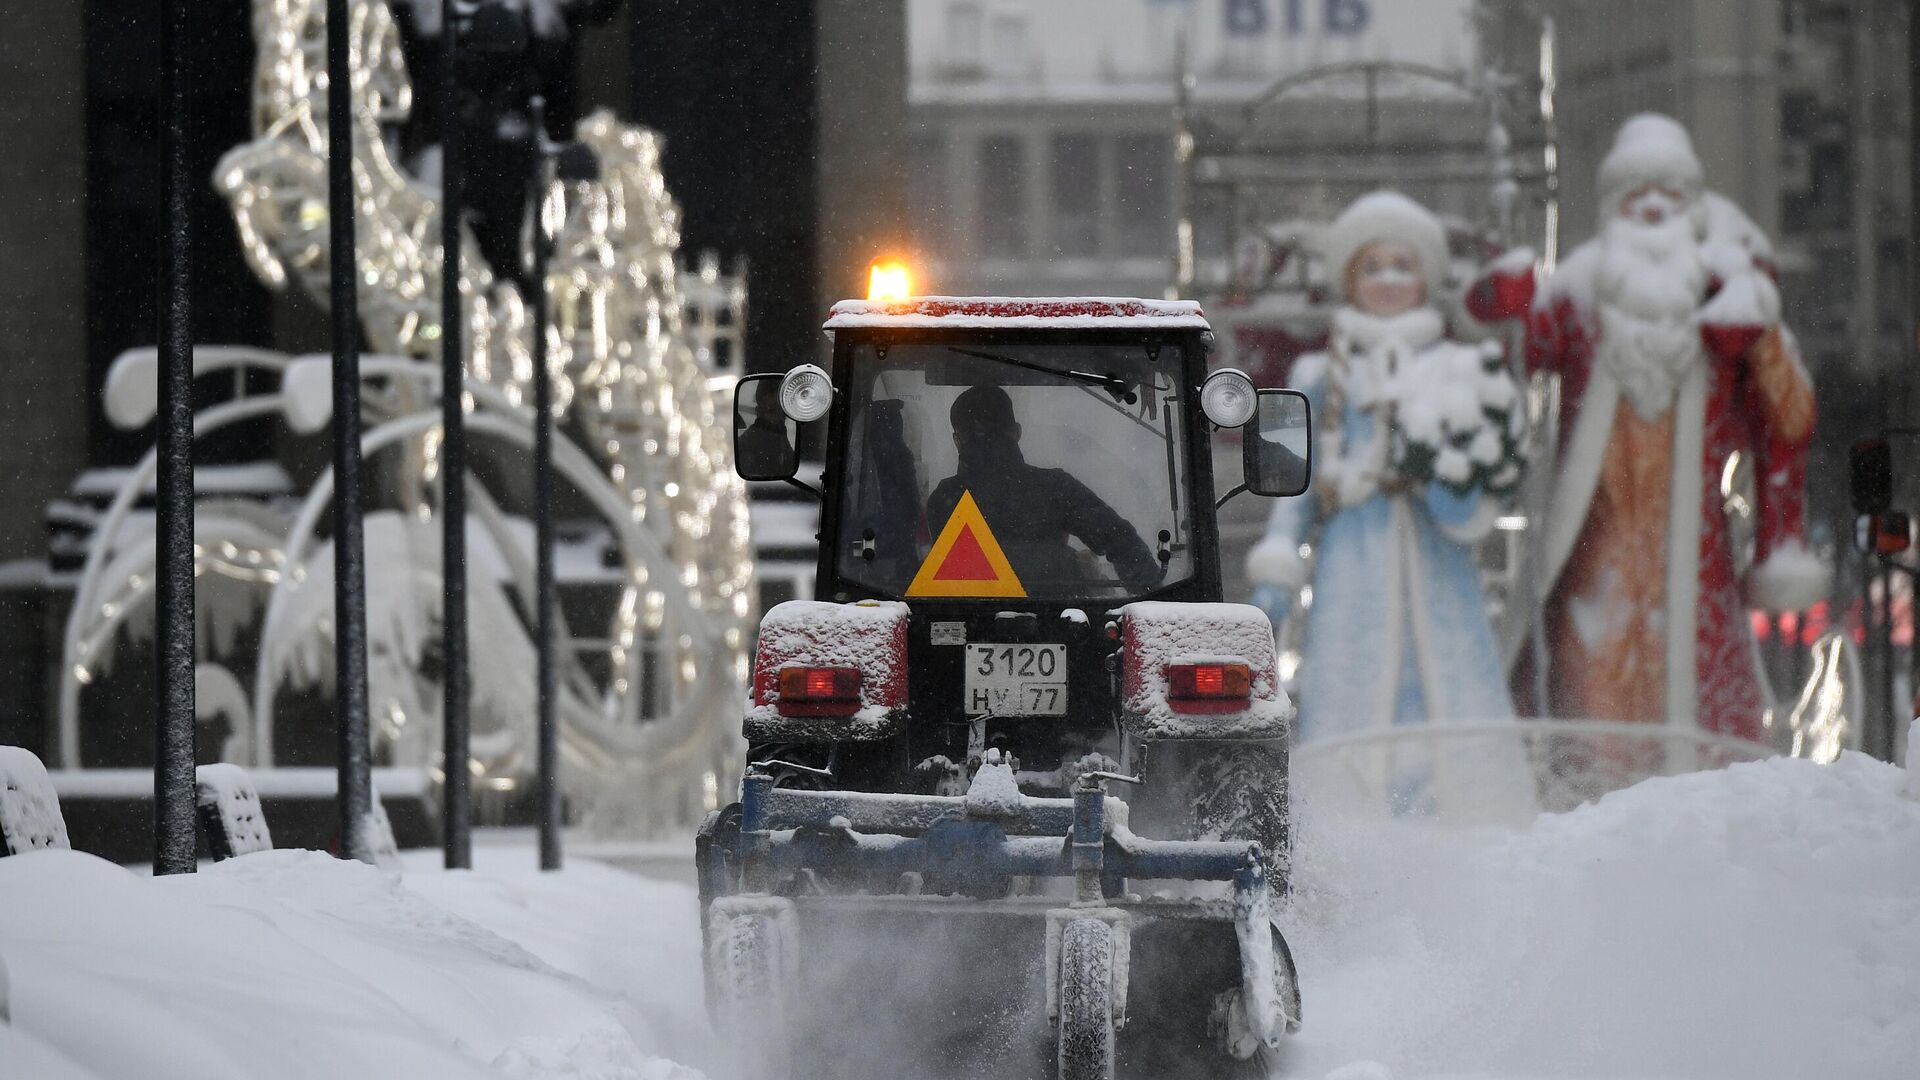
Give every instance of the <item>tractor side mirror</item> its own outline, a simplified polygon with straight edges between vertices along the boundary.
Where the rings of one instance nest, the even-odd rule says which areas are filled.
[[[1308,399],[1299,391],[1279,389],[1260,389],[1255,414],[1244,432],[1243,444],[1245,484],[1248,490],[1258,495],[1273,497],[1292,497],[1306,492],[1311,478],[1311,415]]]
[[[734,400],[734,451],[736,472],[744,479],[751,481],[780,481],[793,479],[799,463],[797,425],[781,407],[780,396],[783,374],[761,374],[742,377],[736,385]]]

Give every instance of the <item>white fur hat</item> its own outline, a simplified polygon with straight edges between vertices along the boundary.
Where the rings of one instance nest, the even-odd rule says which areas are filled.
[[[1379,190],[1358,198],[1327,228],[1322,238],[1322,247],[1335,295],[1346,300],[1346,274],[1355,256],[1369,243],[1392,241],[1410,246],[1419,256],[1430,302],[1436,300],[1449,271],[1449,251],[1445,229],[1434,215],[1411,198],[1392,190]]]
[[[1686,128],[1671,118],[1657,113],[1642,113],[1629,118],[1619,129],[1612,147],[1600,165],[1597,182],[1602,222],[1618,213],[1620,202],[1636,188],[1655,183],[1677,190],[1691,202],[1699,200],[1704,186],[1704,172]]]

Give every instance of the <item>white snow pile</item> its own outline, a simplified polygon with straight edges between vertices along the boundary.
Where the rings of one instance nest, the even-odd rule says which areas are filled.
[[[1368,825],[1321,820],[1305,807],[1288,930],[1306,994],[1305,1024],[1288,1052],[1286,1075],[1344,1080],[1408,1080],[1415,1077],[1542,1078],[1908,1078],[1920,1060],[1920,802],[1905,794],[1905,771],[1850,753],[1831,766],[1780,758],[1641,784],[1564,815],[1544,816],[1524,831],[1464,831],[1408,821]]]
[[[0,746],[0,855],[18,854],[38,849],[65,849],[69,847],[69,839],[56,794],[43,765],[35,754],[20,747]]]
[[[309,851],[265,851],[203,867],[199,874],[157,880],[77,852],[49,850],[0,859],[0,948],[12,1027],[0,1023],[0,1075],[58,1078],[389,1078],[544,1077],[604,1080],[698,1080],[700,1074],[658,1056],[707,1057],[694,900],[690,887],[653,882],[578,860],[558,875],[539,875],[529,852],[514,851],[521,872],[443,873],[421,859],[402,880],[378,869]]]
[[[1520,830],[1468,830],[1409,820],[1360,825],[1301,808],[1294,898],[1283,919],[1306,994],[1304,1024],[1283,1052],[1280,1075],[1318,1080],[1780,1080],[1909,1078],[1920,1058],[1920,788],[1904,770],[1848,753],[1832,766],[1784,758],[1645,783]],[[526,849],[483,850],[478,873],[441,873],[434,852],[408,855],[406,879],[311,852],[264,852],[227,861],[192,876],[154,880],[79,853],[51,849],[0,859],[0,1018],[0,1076],[45,1078],[482,1077],[698,1080],[681,1062],[714,1061],[705,1021],[694,891],[574,859],[560,875],[538,874]]]

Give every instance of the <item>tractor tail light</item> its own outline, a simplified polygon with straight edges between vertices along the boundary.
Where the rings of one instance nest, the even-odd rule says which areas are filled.
[[[1170,663],[1166,668],[1168,704],[1173,711],[1185,713],[1208,713],[1235,712],[1247,708],[1251,698],[1251,675],[1249,665],[1238,661]]]
[[[852,716],[862,706],[861,693],[862,679],[860,670],[854,667],[796,666],[783,667],[778,673],[777,712],[784,716],[808,717],[821,716]]]

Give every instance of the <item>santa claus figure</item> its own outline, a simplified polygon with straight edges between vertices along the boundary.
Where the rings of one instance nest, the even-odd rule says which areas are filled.
[[[1600,167],[1600,230],[1536,288],[1530,255],[1499,265],[1468,294],[1468,309],[1480,319],[1526,318],[1528,366],[1561,378],[1562,437],[1543,538],[1549,712],[1554,716],[1660,722],[1759,740],[1766,696],[1747,620],[1749,602],[1772,611],[1802,610],[1820,596],[1824,576],[1801,540],[1805,452],[1814,424],[1814,397],[1793,338],[1782,324],[1770,249],[1762,232],[1731,203],[1704,190],[1703,170],[1685,129],[1667,117],[1648,114],[1627,121]],[[1723,511],[1722,476],[1736,453],[1752,465],[1757,506],[1755,568],[1740,581]],[[1518,686],[1528,687],[1536,657],[1526,657]]]
[[[1258,598],[1283,627],[1301,639],[1298,738],[1303,743],[1400,725],[1510,719],[1513,715],[1503,664],[1491,630],[1475,550],[1521,481],[1522,405],[1499,349],[1452,341],[1435,302],[1449,261],[1444,228],[1427,210],[1399,193],[1377,192],[1355,202],[1329,227],[1323,247],[1342,305],[1335,312],[1328,350],[1301,357],[1290,382],[1309,396],[1316,425],[1314,490],[1306,498],[1277,501],[1266,537],[1249,556],[1250,577],[1264,586]],[[1478,745],[1450,757],[1416,738],[1396,753],[1373,788],[1399,812],[1462,813],[1464,802],[1487,803],[1509,789],[1530,800],[1532,784],[1521,763],[1491,778],[1491,757]]]

